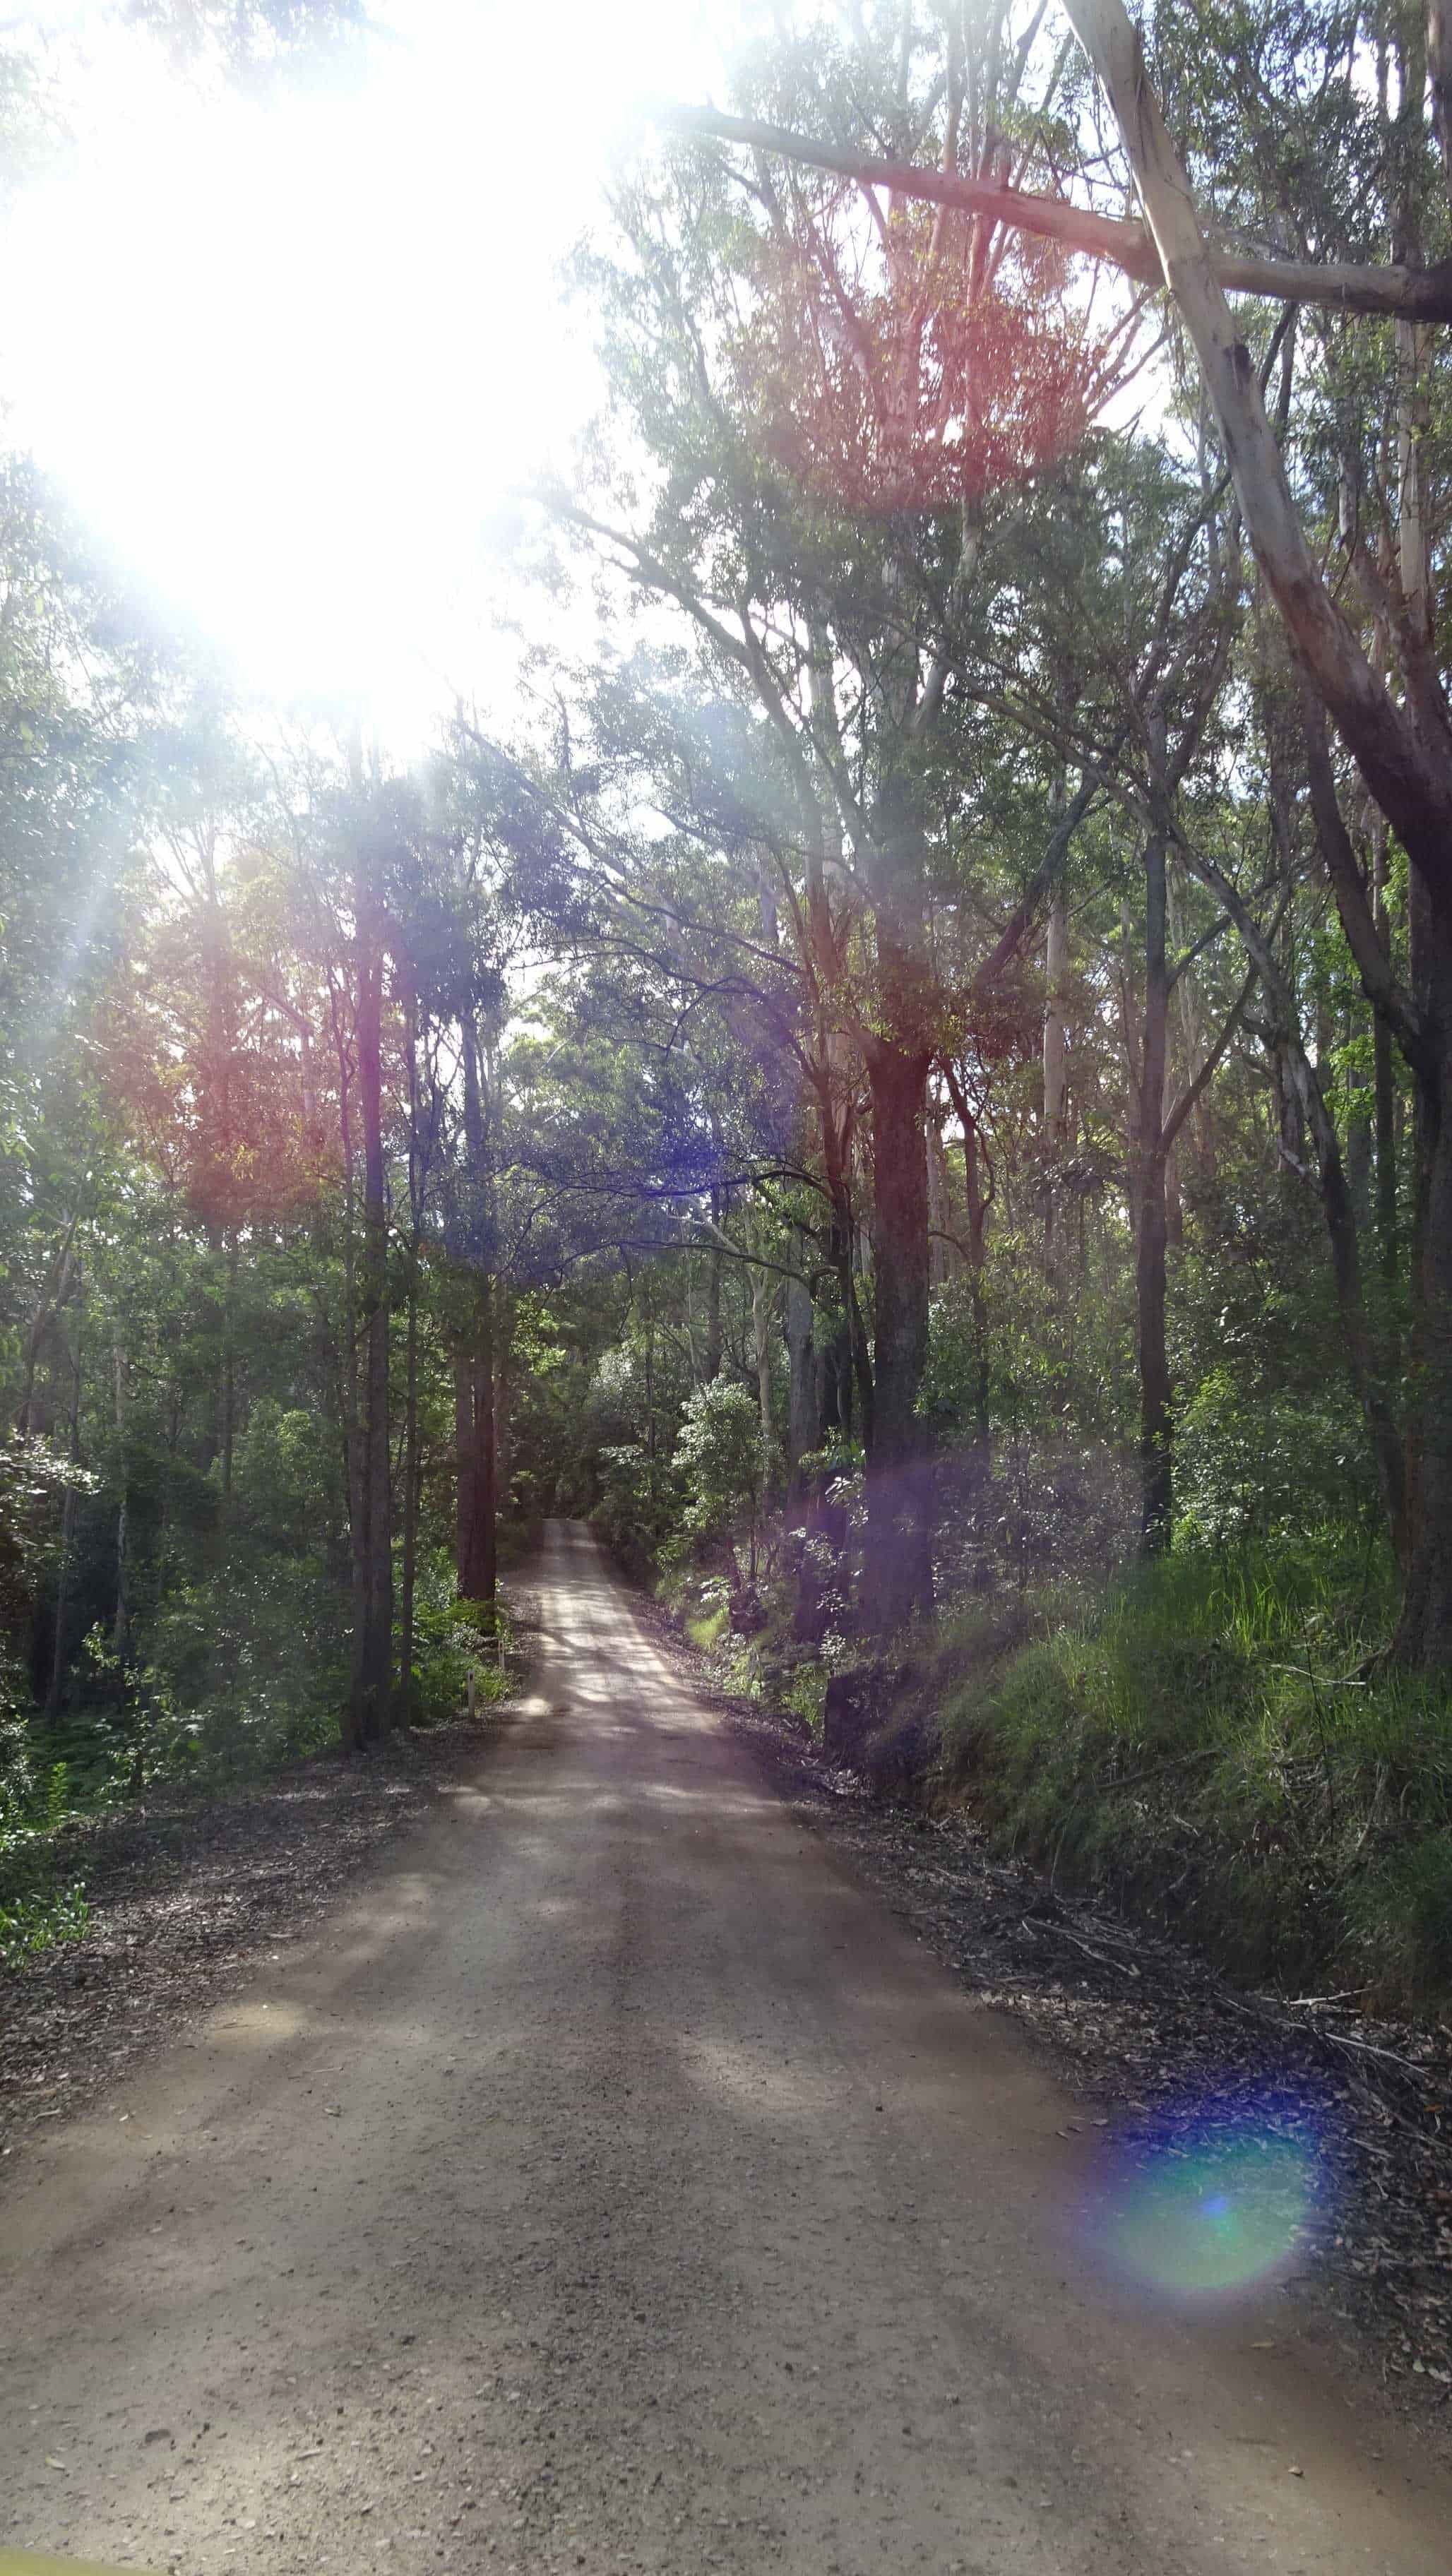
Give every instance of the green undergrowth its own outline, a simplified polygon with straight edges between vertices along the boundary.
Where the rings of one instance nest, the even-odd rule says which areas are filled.
[[[85,1888],[58,1860],[70,1828],[84,1820],[127,1810],[159,1789],[203,1803],[249,1780],[263,1780],[337,1746],[346,1671],[341,1639],[299,1619],[291,1629],[270,1596],[262,1610],[239,1583],[229,1606],[230,1630],[205,1602],[181,1592],[153,1633],[150,1653],[123,1666],[100,1640],[88,1641],[83,1687],[60,1722],[0,1706],[0,1965],[14,1966],[84,1932],[89,1919]],[[407,1724],[422,1729],[454,1723],[467,1707],[471,1670],[480,1714],[508,1696],[513,1625],[502,1601],[493,1613],[453,1598],[451,1568],[441,1555],[420,1565]]]
[[[1010,1613],[974,1605],[945,1620],[917,1670],[942,1730],[942,1787],[969,1796],[998,1847],[1029,1856],[1066,1884],[1093,1889],[1187,1931],[1242,1974],[1353,1987],[1385,2005],[1433,2007],[1452,1993],[1452,1695],[1376,1662],[1392,1613],[1390,1568],[1339,1529],[1314,1533],[1292,1551],[1174,1553],[1097,1600],[1032,1595]]]
[[[721,1577],[678,1565],[651,1569],[650,1580],[655,1597],[695,1650],[714,1659],[732,1650],[733,1640],[728,1586]],[[627,1573],[632,1570],[616,1552]]]
[[[885,1660],[902,1677],[883,1728],[933,1766],[919,1784],[929,1801],[969,1805],[997,1851],[1027,1857],[1062,1887],[1099,1894],[1129,1915],[1162,1922],[1244,1977],[1297,1990],[1354,1990],[1372,2007],[1437,2012],[1452,1998],[1452,1691],[1398,1672],[1384,1654],[1397,1611],[1394,1569],[1380,1545],[1350,1527],[1330,1524],[1291,1541],[1185,1546],[1109,1587],[1076,1582],[993,1588],[949,1604],[933,1626],[901,1638]],[[749,1636],[732,1629],[720,1578],[674,1569],[657,1582],[658,1596],[731,1693],[790,1713],[820,1742],[829,1673],[865,1653],[849,1636],[829,1635],[816,1656],[793,1641],[790,1584],[763,1585],[761,1618]]]
[[[425,1727],[449,1722],[467,1705],[470,1673],[474,1674],[476,1707],[482,1709],[504,1698],[510,1686],[508,1656],[514,1630],[502,1602],[496,1604],[492,1617],[481,1604],[447,1600],[434,1604],[421,1602],[417,1608],[411,1722]]]
[[[730,1622],[728,1605],[723,1602],[685,1615],[684,1622],[685,1635],[698,1652],[710,1653],[718,1647],[729,1632]]]
[[[655,1596],[696,1651],[709,1658],[715,1680],[735,1697],[790,1712],[814,1739],[821,1741],[827,1681],[833,1655],[806,1656],[792,1638],[792,1603],[785,1585],[762,1585],[759,1603],[760,1622],[748,1636],[733,1628],[729,1587],[720,1576],[677,1567],[656,1578]]]
[[[11,1968],[27,1958],[38,1956],[64,1942],[80,1938],[89,1925],[90,1911],[82,1882],[57,1885],[48,1873],[42,1883],[27,1893],[13,1893],[0,1904],[0,1964]]]
[[[25,1773],[12,1762],[0,1793],[0,1964],[11,1967],[63,1941],[80,1937],[90,1917],[83,1884],[60,1878],[54,1859],[56,1838],[72,1811],[72,1793],[66,1764],[54,1762],[38,1775]],[[14,1783],[18,1772],[24,1783],[18,1794]]]

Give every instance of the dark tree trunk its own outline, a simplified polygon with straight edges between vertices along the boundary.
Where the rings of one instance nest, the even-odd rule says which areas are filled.
[[[218,1537],[218,1548],[224,1557],[232,1515],[232,1495],[236,1424],[236,1289],[239,1263],[238,1235],[232,1230],[227,1237],[222,1325],[222,1347],[219,1392],[220,1503]]]
[[[497,1496],[495,1396],[494,1229],[489,1152],[477,1030],[471,1014],[462,1023],[464,1076],[465,1200],[469,1212],[465,1240],[467,1333],[456,1368],[456,1437],[458,1488],[458,1581],[460,1598],[484,1606],[492,1620],[497,1588]]]
[[[512,1318],[507,1299],[500,1294],[496,1298],[494,1325],[493,1465],[496,1527],[501,1498],[508,1511],[512,1477],[512,1405],[515,1388],[513,1371]]]
[[[411,1719],[414,1699],[415,1608],[417,1575],[417,1543],[420,1488],[420,1452],[418,1418],[418,1246],[412,1246],[409,1272],[405,1370],[404,1495],[400,1661],[400,1714],[405,1724]]]
[[[1395,1333],[1395,1298],[1399,1269],[1396,1097],[1392,1034],[1382,1013],[1373,1010],[1373,1039],[1376,1224],[1380,1274],[1388,1295],[1388,1333]],[[1374,923],[1384,952],[1390,953],[1385,901],[1387,834],[1384,822],[1378,817],[1373,839],[1372,883]],[[1393,1370],[1399,1363],[1394,1346],[1390,1350]]]
[[[702,1376],[707,1383],[719,1378],[723,1357],[722,1295],[723,1275],[723,1253],[714,1247],[708,1256],[706,1340]],[[719,1225],[721,1218],[720,1195],[713,1188],[710,1194],[710,1212],[713,1225]]]
[[[460,1347],[454,1354],[455,1432],[455,1565],[458,1597],[467,1600],[475,1547],[473,1524],[476,1501],[474,1469],[474,1405],[472,1360],[468,1351]]]
[[[1169,990],[1166,943],[1166,870],[1164,837],[1152,831],[1146,847],[1146,981],[1138,1146],[1136,1273],[1137,1333],[1141,1403],[1142,1547],[1147,1556],[1161,1553],[1168,1545],[1172,1523],[1173,1485],[1171,1390],[1166,1333],[1167,1279],[1167,1212],[1164,1098]]]
[[[1417,1072],[1413,1233],[1413,1304],[1406,1468],[1408,1539],[1406,1582],[1394,1650],[1400,1661],[1428,1669],[1452,1665],[1452,931],[1436,923],[1413,877],[1412,952],[1414,995],[1422,1021],[1424,1059]]]
[[[364,1232],[359,1297],[363,1376],[354,1485],[354,1627],[349,1742],[352,1749],[376,1745],[387,1733],[392,1701],[392,1541],[388,1410],[389,1390],[387,1223],[382,1136],[381,1070],[382,952],[381,925],[372,895],[360,888],[359,913],[360,958],[357,1021],[358,1086],[364,1145]]]
[[[495,1390],[490,1283],[484,1282],[477,1296],[470,1349],[455,1358],[457,1523],[456,1566],[459,1598],[493,1610],[497,1589],[497,1496]]]
[[[817,1084],[824,1176],[831,1213],[829,1256],[838,1289],[840,1328],[818,1335],[818,1410],[823,1439],[835,1429],[844,1441],[852,1437],[855,1390],[864,1446],[870,1446],[873,1404],[873,1375],[866,1334],[857,1297],[853,1255],[855,1229],[850,1181],[850,1117],[844,1113],[836,1084],[841,1068],[829,1061]]]
[[[792,1278],[785,1283],[783,1330],[789,1361],[788,1458],[788,1502],[795,1503],[800,1497],[800,1462],[820,1446],[816,1360],[813,1341],[814,1312],[810,1289],[804,1279]]]
[[[130,1564],[129,1524],[129,1483],[127,1443],[126,1361],[119,1337],[113,1344],[114,1415],[117,1450],[119,1495],[117,1517],[115,1576],[115,1599],[111,1649],[122,1667],[128,1659],[130,1636],[129,1568]]]
[[[70,1585],[76,1510],[75,1488],[68,1485],[63,1498],[61,1535],[51,1667],[45,1705],[46,1716],[52,1719],[59,1713],[65,1690]],[[77,1295],[70,1423],[70,1457],[73,1465],[80,1464],[84,1311],[82,1282]]]
[[[403,1723],[410,1722],[414,1708],[415,1611],[421,1467],[418,1410],[420,1264],[426,1178],[425,1159],[420,1140],[418,1081],[418,1031],[416,998],[410,987],[407,1004],[407,1052],[410,1233],[407,1285],[405,1408],[403,1459],[404,1500],[399,1698],[399,1714]]]
[[[925,1122],[928,1057],[872,1038],[865,1049],[872,1097],[875,1189],[875,1332],[872,1423],[867,1468],[869,1535],[864,1604],[871,1627],[884,1634],[932,1608],[932,1537],[929,1480],[916,1404],[927,1353],[928,1313],[928,1216]]]
[[[984,1187],[982,1150],[977,1121],[953,1065],[945,1063],[944,1070],[949,1092],[962,1132],[968,1233],[965,1248],[973,1334],[973,1365],[972,1378],[975,1443],[986,1478],[991,1448],[989,1354],[984,1280],[988,1213],[991,1199]]]

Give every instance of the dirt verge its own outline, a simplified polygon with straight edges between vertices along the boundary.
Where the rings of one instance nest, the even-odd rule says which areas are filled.
[[[90,1922],[82,1937],[14,1967],[0,1967],[0,2156],[39,2122],[78,2109],[101,2085],[125,2073],[139,2053],[225,1993],[264,1946],[275,1951],[316,1920],[381,1847],[421,1820],[443,1788],[470,1774],[490,1729],[485,1721],[396,1736],[378,1755],[347,1761],[338,1753],[317,1757],[273,1777],[204,1799],[164,1789],[127,1808],[75,1824],[57,1839],[57,1877],[85,1882]]]
[[[755,1753],[781,1796],[847,1857],[930,1950],[987,2001],[1013,2015],[1084,2102],[1086,2125],[1110,2115],[1129,2155],[1171,2145],[1191,2154],[1218,2129],[1227,2140],[1250,2123],[1313,2157],[1318,2180],[1304,2268],[1286,2284],[1329,2336],[1400,2405],[1412,2407],[1452,2450],[1452,2031],[1369,2019],[1347,1998],[1292,1998],[1241,1989],[1187,1947],[1084,1899],[1063,1897],[1038,1870],[994,1857],[969,1808],[936,1815],[919,1805],[879,1801],[857,1775],[827,1763],[795,1718],[733,1698],[713,1681],[711,1665],[657,1612],[661,1640]]]

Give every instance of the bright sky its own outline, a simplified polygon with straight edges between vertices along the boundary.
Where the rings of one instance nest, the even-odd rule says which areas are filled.
[[[77,145],[64,166],[27,191],[5,229],[0,374],[12,442],[31,448],[125,565],[221,645],[249,689],[358,694],[396,752],[413,750],[457,685],[488,697],[506,666],[480,605],[492,583],[490,526],[515,488],[564,452],[597,393],[581,314],[561,312],[554,270],[598,207],[601,179],[643,96],[707,94],[715,61],[688,0],[497,6],[490,0],[396,0],[397,41],[376,43],[362,84],[269,99],[198,98],[136,34],[94,31],[68,103]]]

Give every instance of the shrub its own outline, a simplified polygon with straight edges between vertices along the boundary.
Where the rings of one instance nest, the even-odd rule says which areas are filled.
[[[500,1604],[491,1615],[485,1605],[446,1597],[447,1573],[436,1566],[431,1583],[415,1601],[415,1657],[412,1720],[422,1726],[445,1724],[459,1716],[467,1706],[470,1671],[476,1675],[476,1702],[482,1705],[498,1701],[507,1690],[508,1617]]]
[[[749,1515],[754,1559],[756,1525],[766,1478],[758,1406],[747,1389],[718,1378],[696,1389],[686,1404],[672,1464],[686,1501],[680,1529],[680,1544],[686,1547],[708,1545]]]
[[[25,1958],[39,1954],[61,1942],[81,1938],[89,1924],[89,1908],[82,1883],[75,1882],[63,1888],[48,1887],[0,1900],[0,1961],[12,1967]]]
[[[730,1609],[728,1600],[717,1598],[711,1606],[705,1606],[696,1614],[687,1614],[684,1622],[685,1632],[690,1643],[700,1652],[710,1652],[719,1645],[730,1630]]]
[[[793,1714],[816,1741],[820,1743],[823,1733],[825,1702],[830,1667],[824,1662],[815,1658],[797,1663],[785,1677],[781,1691],[783,1706]]]

